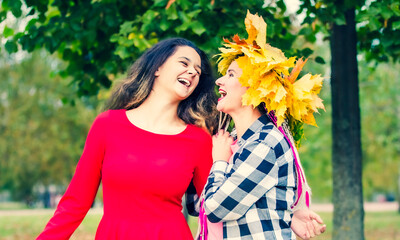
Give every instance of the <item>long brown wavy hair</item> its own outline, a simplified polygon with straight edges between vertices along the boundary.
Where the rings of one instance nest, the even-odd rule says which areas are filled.
[[[177,115],[187,124],[192,124],[206,129],[211,133],[215,132],[217,121],[217,113],[216,108],[217,98],[214,89],[214,79],[210,63],[206,54],[190,41],[182,38],[170,38],[159,42],[149,49],[138,59],[134,63],[129,70],[126,79],[114,89],[111,96],[106,105],[106,109],[131,109],[136,108],[142,104],[147,98],[152,90],[155,78],[155,73],[164,63],[169,57],[175,53],[178,47],[184,46],[188,46],[194,49],[199,55],[201,59],[201,73],[198,85],[191,95],[179,103]]]

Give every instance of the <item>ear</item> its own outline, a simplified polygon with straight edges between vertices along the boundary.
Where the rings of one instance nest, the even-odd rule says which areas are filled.
[[[159,77],[160,75],[159,69],[157,69],[154,75],[156,76],[154,77]]]

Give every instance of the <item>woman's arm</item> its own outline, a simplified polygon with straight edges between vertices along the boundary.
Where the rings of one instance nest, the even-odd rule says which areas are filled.
[[[195,145],[196,151],[192,156],[197,159],[196,164],[193,175],[193,178],[186,192],[186,207],[189,215],[195,216],[199,216],[200,204],[200,196],[203,190],[207,180],[212,164],[212,145],[211,136],[207,134],[204,138],[200,139],[198,146]]]
[[[97,118],[94,122],[88,135],[82,155],[78,163],[73,177],[65,193],[59,203],[53,217],[50,219],[42,233],[37,238],[38,240],[51,239],[69,239],[73,233],[80,224],[88,211],[92,205],[97,192],[101,177],[102,162],[104,154],[104,138],[103,134],[105,130],[101,125],[101,119]]]
[[[281,157],[290,156],[291,154],[283,154],[277,157],[275,151],[269,146],[260,141],[253,141],[246,144],[242,153],[237,158],[232,170],[228,173],[225,172],[228,165],[227,161],[218,161],[216,158],[205,189],[205,208],[208,219],[212,222],[235,220],[243,216],[253,204],[261,198],[266,192],[277,184],[279,176],[282,172],[278,171],[279,167],[277,163]]]

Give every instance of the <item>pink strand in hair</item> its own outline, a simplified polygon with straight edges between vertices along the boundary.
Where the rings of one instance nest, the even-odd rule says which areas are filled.
[[[292,143],[282,127],[283,126],[279,126],[278,128],[279,130],[284,136],[287,140],[288,141],[293,153],[294,157],[297,176],[299,180],[297,192],[297,198],[293,206],[293,207],[297,205],[301,195],[303,191],[303,184],[305,180],[304,174],[299,164],[295,150],[294,145],[293,147]],[[276,127],[277,125],[277,120],[273,111],[269,111],[268,115],[275,125]],[[309,195],[307,191],[306,192],[305,198],[306,204],[306,206],[309,207]]]

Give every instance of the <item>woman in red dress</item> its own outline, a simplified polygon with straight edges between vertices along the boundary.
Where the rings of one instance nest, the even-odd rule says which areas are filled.
[[[165,239],[184,240],[193,238],[182,212],[181,200],[186,191],[192,192],[187,195],[196,198],[201,192],[206,182],[212,162],[211,155],[211,136],[205,129],[212,132],[216,99],[214,91],[214,82],[210,65],[206,55],[191,42],[180,38],[174,38],[159,42],[141,56],[132,66],[125,81],[115,90],[110,100],[108,110],[100,114],[95,120],[88,134],[84,149],[73,177],[53,216],[37,239],[69,239],[81,222],[92,205],[100,183],[102,181],[104,213],[96,233],[96,239]],[[196,199],[188,199],[187,203],[193,203]]]

